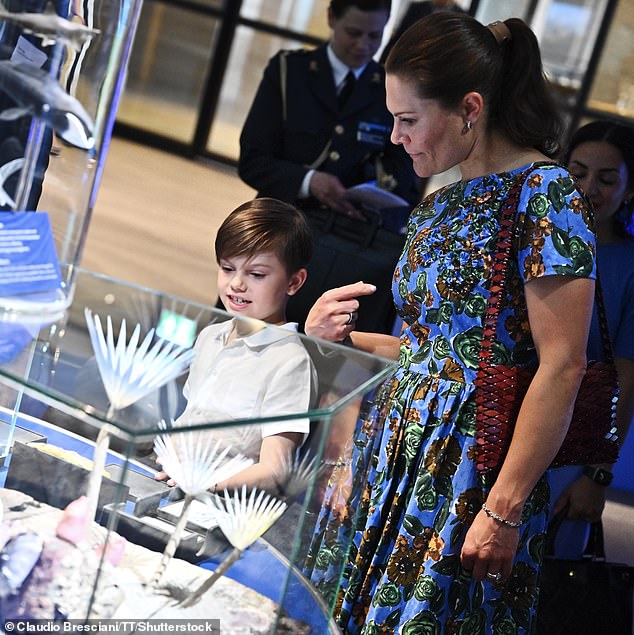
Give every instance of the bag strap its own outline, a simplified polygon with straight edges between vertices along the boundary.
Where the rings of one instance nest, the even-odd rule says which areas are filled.
[[[279,55],[280,87],[280,96],[282,107],[282,120],[285,125],[288,117],[288,66],[287,57],[291,51],[282,50]],[[311,163],[304,166],[307,170],[317,169],[325,162],[328,157],[332,143],[332,135],[316,159]]]
[[[605,361],[611,364],[614,364],[614,356],[612,343],[609,335],[609,331],[602,290],[598,273],[598,263],[597,266],[597,277],[595,283],[595,302],[602,345]]]
[[[590,531],[583,554],[583,559],[589,560],[602,561],[606,560],[602,520],[590,523]],[[547,528],[546,539],[544,546],[544,557],[555,558],[555,544],[558,532],[567,515],[569,507],[568,505],[551,518]]]
[[[599,520],[590,524],[590,532],[583,556],[585,558],[590,558],[594,560],[605,560],[606,558],[605,551],[603,525],[601,520]]]
[[[280,78],[280,86],[282,106],[282,119],[285,124],[287,120],[287,58],[288,51],[282,51],[279,56]]]
[[[519,203],[520,194],[528,171],[524,171],[516,176],[504,202],[500,217],[498,234],[495,248],[492,257],[492,274],[488,301],[483,324],[483,336],[480,351],[480,366],[487,366],[491,356],[503,294],[506,284],[508,268],[515,222],[515,218]]]
[[[509,264],[513,235],[515,228],[515,220],[522,188],[529,173],[535,168],[535,164],[527,170],[517,175],[505,199],[503,208],[501,212],[498,236],[495,248],[492,257],[492,266],[493,274],[491,279],[490,292],[483,327],[483,336],[480,352],[480,365],[485,367],[489,364],[496,333],[501,304],[508,276]],[[607,319],[600,282],[597,275],[595,283],[595,301],[605,362],[612,363],[614,359],[612,345],[609,335]]]

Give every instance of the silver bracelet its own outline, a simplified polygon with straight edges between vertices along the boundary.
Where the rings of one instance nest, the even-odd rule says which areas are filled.
[[[482,505],[482,510],[491,518],[502,524],[511,528],[518,528],[522,525],[521,521],[517,522],[511,521],[499,515],[488,508],[484,502]]]
[[[351,462],[350,458],[345,460],[340,458],[336,460],[330,459],[324,459],[323,462],[325,465],[333,467],[341,467],[348,466],[352,463]]]

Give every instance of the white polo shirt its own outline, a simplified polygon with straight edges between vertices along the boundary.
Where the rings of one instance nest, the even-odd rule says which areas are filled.
[[[297,323],[288,323],[281,327],[273,327],[254,320],[254,334],[238,338],[227,344],[227,339],[234,326],[234,319],[225,322],[211,324],[201,331],[194,345],[195,354],[183,392],[188,402],[183,414],[176,420],[175,425],[189,425],[198,423],[246,419],[307,412],[311,408],[316,389],[316,373],[309,355],[297,334]],[[256,460],[259,456],[262,437],[284,432],[299,432],[306,436],[309,431],[309,419],[292,420],[245,426],[228,426],[211,429],[224,444]]]

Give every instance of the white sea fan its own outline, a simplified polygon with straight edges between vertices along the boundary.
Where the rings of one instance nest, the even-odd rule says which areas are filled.
[[[206,491],[216,484],[223,481],[253,464],[253,460],[238,454],[227,459],[228,448],[222,449],[220,441],[214,439],[209,430],[195,430],[173,434],[163,434],[156,437],[154,444],[155,452],[163,470],[177,483],[184,493],[194,497]],[[164,421],[160,421],[158,426],[164,429],[168,427]]]
[[[102,380],[112,408],[116,410],[124,408],[183,373],[189,367],[194,355],[194,351],[160,339],[150,348],[155,329],[151,329],[139,345],[141,327],[137,323],[128,342],[126,342],[126,321],[122,319],[116,344],[111,319],[108,315],[105,336],[99,315],[94,315],[90,309],[85,308],[85,316],[91,341]]]
[[[242,485],[241,491],[235,490],[232,497],[225,489],[225,497],[212,496],[207,499],[208,505],[213,508],[216,521],[225,536],[235,549],[243,551],[262,535],[279,519],[286,509],[286,503],[271,496],[264,491],[253,488],[248,495],[246,485]]]
[[[241,455],[237,455],[227,459],[228,448],[222,449],[219,439],[214,442],[212,434],[207,430],[195,430],[172,434],[161,434],[155,439],[154,448],[163,470],[175,481],[185,494],[181,515],[165,548],[160,562],[149,584],[155,589],[162,580],[169,562],[173,557],[186,524],[190,506],[195,497],[205,494],[209,488],[250,466],[254,461]],[[161,429],[168,429],[166,422],[162,420],[158,424]]]
[[[315,457],[307,453],[301,456],[301,452],[298,451],[285,457],[279,470],[276,475],[276,480],[280,491],[283,496],[288,499],[292,499],[304,492],[314,480],[318,478],[327,466],[323,464],[320,465]]]
[[[216,520],[224,534],[234,548],[219,564],[210,576],[177,605],[184,608],[193,606],[200,601],[201,597],[212,587],[241,556],[242,552],[263,534],[279,519],[286,509],[287,505],[283,501],[273,498],[262,490],[252,489],[249,495],[245,484],[240,491],[235,490],[232,498],[225,489],[224,497],[208,496],[206,500]]]

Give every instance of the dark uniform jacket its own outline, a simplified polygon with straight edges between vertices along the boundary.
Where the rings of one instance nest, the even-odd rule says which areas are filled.
[[[400,146],[393,145],[389,140],[392,127],[392,118],[385,104],[385,76],[383,67],[371,60],[357,81],[353,92],[342,110],[338,113],[336,89],[325,45],[313,50],[281,51],[269,61],[242,131],[239,176],[249,185],[257,190],[260,196],[270,196],[292,203],[299,203],[296,199],[307,171],[312,168],[336,175],[346,187],[377,178],[380,184],[414,204],[419,201],[418,180],[413,171],[411,160]],[[381,165],[377,171],[377,158]]]

